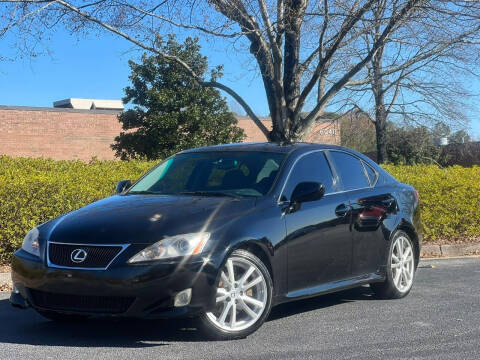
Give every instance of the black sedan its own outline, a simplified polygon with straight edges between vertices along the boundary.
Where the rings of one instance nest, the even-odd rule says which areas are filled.
[[[125,179],[117,185],[117,194],[42,224],[26,235],[22,248],[15,252],[12,265],[13,291],[10,300],[15,307],[31,307],[47,318],[55,320],[85,319],[98,316],[148,318],[188,317],[197,319],[199,327],[215,338],[228,339],[244,337],[260,327],[274,305],[366,284],[381,298],[400,298],[408,294],[412,286],[419,258],[421,239],[419,235],[418,194],[411,186],[400,183],[368,158],[349,149],[335,146],[300,143],[287,145],[260,143],[214,146],[183,151],[162,162],[133,185]]]

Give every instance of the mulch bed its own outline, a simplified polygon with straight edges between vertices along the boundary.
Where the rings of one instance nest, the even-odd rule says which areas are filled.
[[[428,239],[423,241],[423,245],[456,245],[463,244],[461,245],[468,244],[480,244],[480,236],[473,236],[469,237],[453,238],[442,239],[438,239],[432,240]]]

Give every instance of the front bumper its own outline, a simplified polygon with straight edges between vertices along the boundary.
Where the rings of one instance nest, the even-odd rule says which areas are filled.
[[[209,257],[199,257],[185,261],[158,262],[142,265],[128,265],[125,260],[119,259],[106,270],[93,270],[63,269],[48,267],[44,261],[35,257],[19,249],[14,255],[12,263],[12,281],[18,293],[12,293],[11,304],[20,308],[28,305],[41,310],[52,310],[65,313],[79,313],[95,316],[113,316],[157,319],[175,317],[190,317],[214,307],[218,269],[218,262]],[[118,312],[105,311],[100,308],[87,308],[75,305],[76,298],[83,305],[84,299],[107,299],[111,302],[117,299],[131,299],[124,311]],[[181,307],[174,307],[174,298],[177,293],[188,288],[192,288],[192,297],[189,305]],[[38,293],[54,297],[54,299],[69,299],[69,305],[59,307],[57,302],[38,302]]]

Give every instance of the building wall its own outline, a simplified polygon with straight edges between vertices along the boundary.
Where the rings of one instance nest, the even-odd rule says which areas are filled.
[[[114,154],[110,147],[114,139],[121,132],[121,125],[116,118],[119,112],[46,108],[8,107],[0,106],[0,153],[12,156],[52,158],[58,160],[66,160],[77,159],[88,161],[94,156],[101,160],[115,159]]]
[[[317,123],[314,129],[310,135],[305,141],[309,142],[327,144],[340,145],[340,122],[336,120],[321,122]],[[266,141],[265,137],[252,120],[248,117],[238,116],[238,126],[244,129],[247,136],[244,142],[261,142]],[[272,123],[270,119],[260,119],[267,129],[272,130]]]
[[[94,156],[101,160],[115,159],[114,153],[110,147],[116,137],[121,131],[121,124],[117,121],[118,112],[102,110],[83,110],[59,108],[18,107],[0,106],[0,153],[16,157],[37,157],[52,158],[58,160],[67,160],[76,159],[88,161]],[[312,134],[306,141],[330,144],[340,144],[340,130],[338,121],[325,121],[317,124]],[[239,117],[238,126],[244,129],[247,136],[245,142],[264,142],[266,138],[251,119],[247,117]],[[271,129],[272,124],[270,119],[261,119],[267,128]]]

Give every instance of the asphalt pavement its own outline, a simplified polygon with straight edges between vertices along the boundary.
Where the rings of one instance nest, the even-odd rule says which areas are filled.
[[[254,359],[473,359],[480,359],[480,258],[453,259],[422,261],[417,273],[416,283],[409,296],[400,300],[383,301],[374,299],[368,286],[338,293],[282,305],[273,309],[269,319],[256,333],[243,340],[218,342],[206,341],[187,323],[158,321],[95,321],[61,324],[45,320],[32,310],[16,310],[8,304],[8,293],[0,293],[0,359]]]

